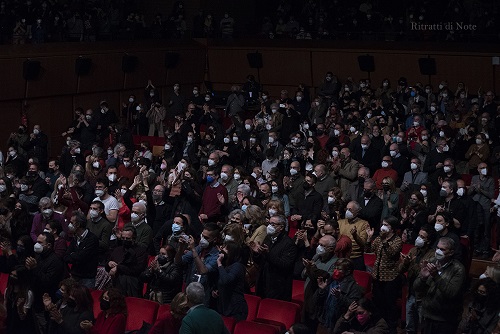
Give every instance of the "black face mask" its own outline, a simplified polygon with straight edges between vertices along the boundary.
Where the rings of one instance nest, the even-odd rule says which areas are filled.
[[[102,311],[106,311],[110,309],[111,305],[110,306],[110,301],[106,300],[101,300],[100,303],[100,308]]]
[[[134,242],[131,240],[123,240],[122,243],[123,247],[126,248],[131,248],[133,246]]]
[[[163,255],[159,255],[157,260],[159,265],[162,266],[168,263],[168,259],[167,256]]]
[[[389,191],[390,190],[390,186],[388,185],[383,185],[383,190],[385,191]]]
[[[360,185],[364,184],[365,178],[363,177],[359,177],[358,175],[358,184]]]
[[[365,198],[371,198],[373,194],[371,190],[364,190],[364,192],[363,193]]]
[[[303,184],[303,189],[306,190],[310,190],[312,187],[309,183],[305,182]]]

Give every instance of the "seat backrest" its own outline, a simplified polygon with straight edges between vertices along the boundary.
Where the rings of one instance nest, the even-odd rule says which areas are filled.
[[[372,277],[370,273],[364,271],[354,270],[353,271],[353,276],[358,285],[362,287],[364,290],[364,294],[366,295],[372,292]]]
[[[241,321],[236,324],[233,334],[277,334],[279,330],[275,327],[264,324],[248,321]]]
[[[275,321],[284,324],[286,328],[290,328],[298,320],[300,306],[294,303],[274,299],[266,298],[261,300],[258,310],[257,314],[257,318]]]
[[[403,244],[402,247],[402,253],[406,255],[408,254],[411,249],[415,247],[413,244]]]
[[[128,314],[126,328],[127,331],[137,330],[141,328],[144,322],[151,324],[153,324],[156,318],[157,312],[159,305],[158,303],[144,299],[132,297],[126,297],[126,302],[128,310]]]
[[[261,299],[260,297],[254,295],[246,294],[244,296],[248,306],[248,312],[247,319],[245,320],[252,321],[256,318],[258,309]]]
[[[292,289],[292,299],[304,300],[304,291],[305,281],[301,280],[293,280]]]
[[[366,266],[369,267],[373,267],[375,262],[376,257],[374,253],[364,253],[364,261]]]
[[[169,304],[163,304],[161,305],[160,305],[157,312],[156,321],[165,319],[170,312],[171,308],[171,305]]]
[[[101,311],[100,306],[100,298],[104,292],[105,291],[99,290],[91,290],[91,295],[93,299],[93,310],[94,316],[96,319],[98,315]]]
[[[0,295],[4,295],[7,287],[9,275],[8,273],[0,273]]]
[[[222,316],[224,323],[225,327],[228,329],[229,333],[233,333],[233,332],[236,322],[235,318],[224,316]]]

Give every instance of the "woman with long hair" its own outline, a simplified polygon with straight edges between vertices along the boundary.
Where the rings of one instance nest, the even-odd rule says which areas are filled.
[[[80,323],[86,320],[91,322],[94,320],[93,311],[93,300],[88,288],[82,285],[78,284],[72,288],[65,307],[59,309],[55,307],[50,307],[50,301],[47,309],[50,315],[49,334],[61,334],[86,333],[80,326]]]
[[[249,205],[245,211],[245,217],[247,221],[250,225],[249,230],[250,237],[247,241],[247,245],[251,242],[262,243],[267,235],[266,229],[267,227],[265,216],[265,212],[257,205]]]
[[[389,177],[385,177],[382,181],[382,186],[383,190],[379,191],[379,196],[382,200],[383,204],[381,219],[391,216],[396,215],[398,211],[399,199],[399,194],[397,193],[395,183],[393,179]]]
[[[6,327],[8,333],[30,334],[35,332],[35,327],[34,318],[32,312],[32,307],[34,300],[33,292],[30,286],[30,278],[28,270],[22,264],[14,268],[10,273],[7,286],[5,293],[5,306],[7,310]]]
[[[488,333],[493,333],[496,326],[499,321],[500,299],[500,291],[497,283],[490,278],[479,279],[472,287],[471,292],[472,299],[469,304],[468,311],[464,317],[460,326],[461,330],[461,333],[473,334]]]
[[[217,263],[219,274],[217,289],[212,292],[212,296],[217,299],[217,306],[218,312],[224,316],[235,318],[238,321],[246,319],[248,314],[248,307],[244,295],[245,270],[245,266],[241,261],[242,246],[234,242],[226,242],[222,247],[217,259]]]
[[[98,315],[94,324],[88,320],[84,320],[80,322],[80,328],[84,330],[86,333],[97,334],[122,334],[125,332],[127,317],[127,307],[124,295],[116,288],[110,288],[103,293],[100,298],[100,307],[101,311]]]
[[[386,321],[377,314],[377,310],[373,302],[368,299],[363,298],[359,300],[352,302],[347,311],[337,322],[333,331],[334,334],[338,334],[347,332],[388,334],[389,330]]]

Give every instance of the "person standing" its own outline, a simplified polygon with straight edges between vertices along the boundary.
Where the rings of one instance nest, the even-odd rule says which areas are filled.
[[[254,261],[260,266],[261,270],[257,283],[256,290],[256,294],[262,298],[271,298],[290,301],[292,296],[292,277],[297,251],[297,247],[285,230],[286,220],[284,216],[277,215],[270,217],[268,225],[266,229],[267,235],[262,244],[258,242],[254,242],[250,244],[253,254]]]
[[[422,313],[423,321],[422,334],[432,334],[436,333],[445,334],[454,334],[458,326],[463,310],[463,287],[466,276],[464,266],[457,260],[453,258],[455,248],[460,246],[455,243],[451,238],[445,237],[440,238],[435,251],[435,256],[428,262],[423,262],[421,268],[420,273],[413,285],[415,292],[423,294],[422,305]]]
[[[376,257],[372,273],[373,281],[373,292],[374,302],[381,314],[388,324],[390,329],[390,333],[396,333],[398,316],[398,310],[396,304],[397,299],[402,286],[401,278],[399,274],[398,263],[402,247],[402,239],[395,233],[395,229],[399,226],[399,222],[397,218],[393,216],[389,216],[383,220],[380,230],[380,235],[373,240],[374,232],[374,228],[367,228],[367,233],[368,237],[365,251],[375,253]]]

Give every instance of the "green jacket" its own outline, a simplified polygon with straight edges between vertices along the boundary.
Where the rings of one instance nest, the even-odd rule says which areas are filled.
[[[452,323],[458,323],[461,317],[463,309],[463,288],[466,276],[464,266],[458,261],[453,259],[443,266],[438,274],[434,277],[430,276],[427,280],[423,280],[420,276],[415,279],[413,287],[416,293],[422,293],[423,297],[422,302],[422,313],[423,317],[437,321],[444,321]],[[433,257],[430,262],[436,262]]]
[[[213,310],[208,308],[202,304],[190,309],[187,314],[183,319],[179,334],[229,334],[229,332],[225,326],[224,322],[221,316],[217,312]]]

